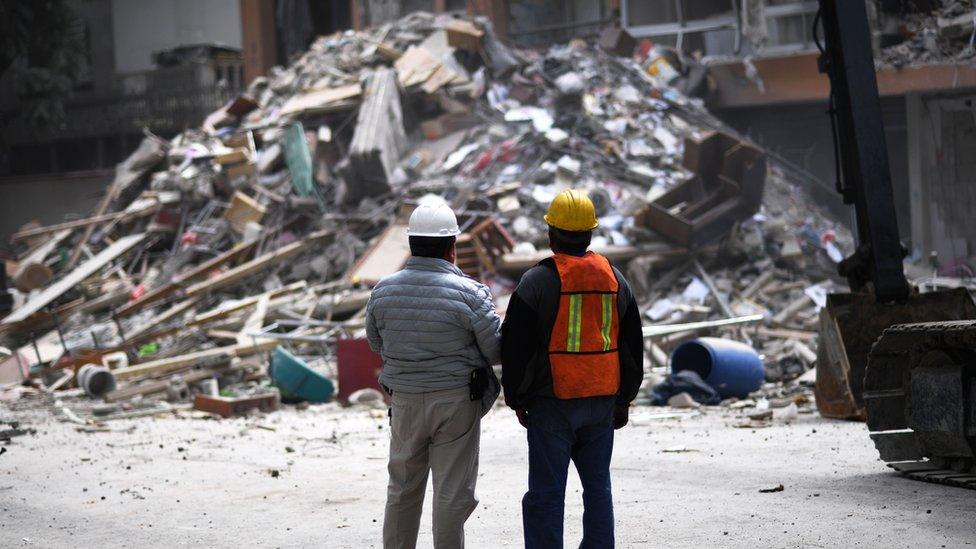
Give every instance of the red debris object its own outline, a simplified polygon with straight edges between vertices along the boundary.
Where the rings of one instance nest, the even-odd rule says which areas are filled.
[[[639,41],[637,49],[634,57],[640,61],[646,59],[650,52],[653,48],[654,44],[650,39],[644,38]]]
[[[836,242],[837,238],[835,230],[826,230],[820,235],[820,239],[821,247],[825,247],[828,243],[832,242]]]
[[[146,286],[141,283],[134,287],[130,295],[130,301],[135,301],[139,299],[146,294],[147,290]]]
[[[370,348],[366,339],[360,338],[358,339],[341,339],[337,341],[338,399],[340,403],[348,404],[349,395],[360,389],[367,388],[376,389],[386,395],[379,384],[378,377],[382,367],[382,358]]]
[[[480,155],[471,170],[472,174],[477,174],[481,172],[490,165],[494,157],[494,147],[490,147]]]
[[[501,160],[509,162],[514,160],[518,151],[516,147],[518,140],[517,138],[511,138],[501,143],[499,147],[500,151],[499,156]]]

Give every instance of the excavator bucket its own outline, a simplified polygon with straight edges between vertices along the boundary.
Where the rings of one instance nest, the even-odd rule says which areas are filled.
[[[922,294],[913,294],[906,302],[886,304],[877,303],[872,295],[865,293],[830,294],[820,314],[820,331],[815,392],[818,410],[823,417],[843,419],[865,420],[865,412],[863,396],[865,373],[872,346],[887,328],[899,324],[976,319],[976,305],[966,289],[959,288]]]

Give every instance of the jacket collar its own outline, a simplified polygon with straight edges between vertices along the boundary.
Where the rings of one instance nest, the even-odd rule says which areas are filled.
[[[554,255],[561,255],[567,257],[574,258],[578,258],[580,259],[585,258],[589,255],[595,253],[588,250],[580,254],[574,254],[559,252],[555,252]]]
[[[408,261],[405,268],[407,269],[434,272],[440,272],[454,274],[460,276],[464,276],[463,272],[455,265],[443,259],[412,256]]]

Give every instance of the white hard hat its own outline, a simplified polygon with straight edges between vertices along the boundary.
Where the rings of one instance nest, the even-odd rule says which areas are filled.
[[[410,217],[407,232],[408,236],[433,237],[448,237],[460,235],[460,231],[456,217],[453,211],[445,202],[423,201],[413,212]]]
[[[433,193],[429,193],[420,197],[417,202],[418,206],[423,205],[434,206],[442,204],[447,205],[447,201],[441,196]]]

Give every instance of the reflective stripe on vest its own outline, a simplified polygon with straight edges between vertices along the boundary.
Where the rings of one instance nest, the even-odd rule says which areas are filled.
[[[600,255],[590,252],[581,258],[557,253],[553,258],[559,274],[561,287],[559,307],[550,337],[549,358],[555,396],[562,399],[578,398],[616,394],[619,389],[619,355],[616,347],[619,325],[617,306],[618,282],[609,261]]]

